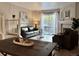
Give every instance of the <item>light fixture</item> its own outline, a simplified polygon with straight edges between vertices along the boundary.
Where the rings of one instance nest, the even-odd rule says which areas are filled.
[[[12,15],[12,18],[15,18],[15,15]]]

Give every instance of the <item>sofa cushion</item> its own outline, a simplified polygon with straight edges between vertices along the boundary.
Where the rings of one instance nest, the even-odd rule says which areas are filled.
[[[29,29],[29,31],[33,31],[34,29],[34,27],[30,26]]]
[[[34,31],[29,31],[31,32],[25,32],[26,34],[30,34],[30,36],[33,32],[34,34]]]
[[[29,28],[25,27],[21,29],[24,31],[28,31],[28,29]]]

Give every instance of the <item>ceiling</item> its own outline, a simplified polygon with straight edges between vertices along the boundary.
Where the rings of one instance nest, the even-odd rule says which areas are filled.
[[[76,3],[74,2],[10,2],[11,4],[25,8],[31,10],[35,11],[36,10],[43,10],[56,9],[66,6],[72,4]]]

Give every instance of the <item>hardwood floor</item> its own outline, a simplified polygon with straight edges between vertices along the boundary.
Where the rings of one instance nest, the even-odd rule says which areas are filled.
[[[69,50],[62,49],[58,50],[55,51],[55,56],[75,56],[79,55],[79,48],[75,48],[75,49],[69,51]]]

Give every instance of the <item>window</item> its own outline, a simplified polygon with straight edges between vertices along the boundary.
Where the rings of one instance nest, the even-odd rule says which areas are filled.
[[[42,14],[41,24],[42,28],[43,35],[44,34],[51,35],[56,33],[56,20],[57,22],[56,17],[56,13],[53,13],[49,14]]]

